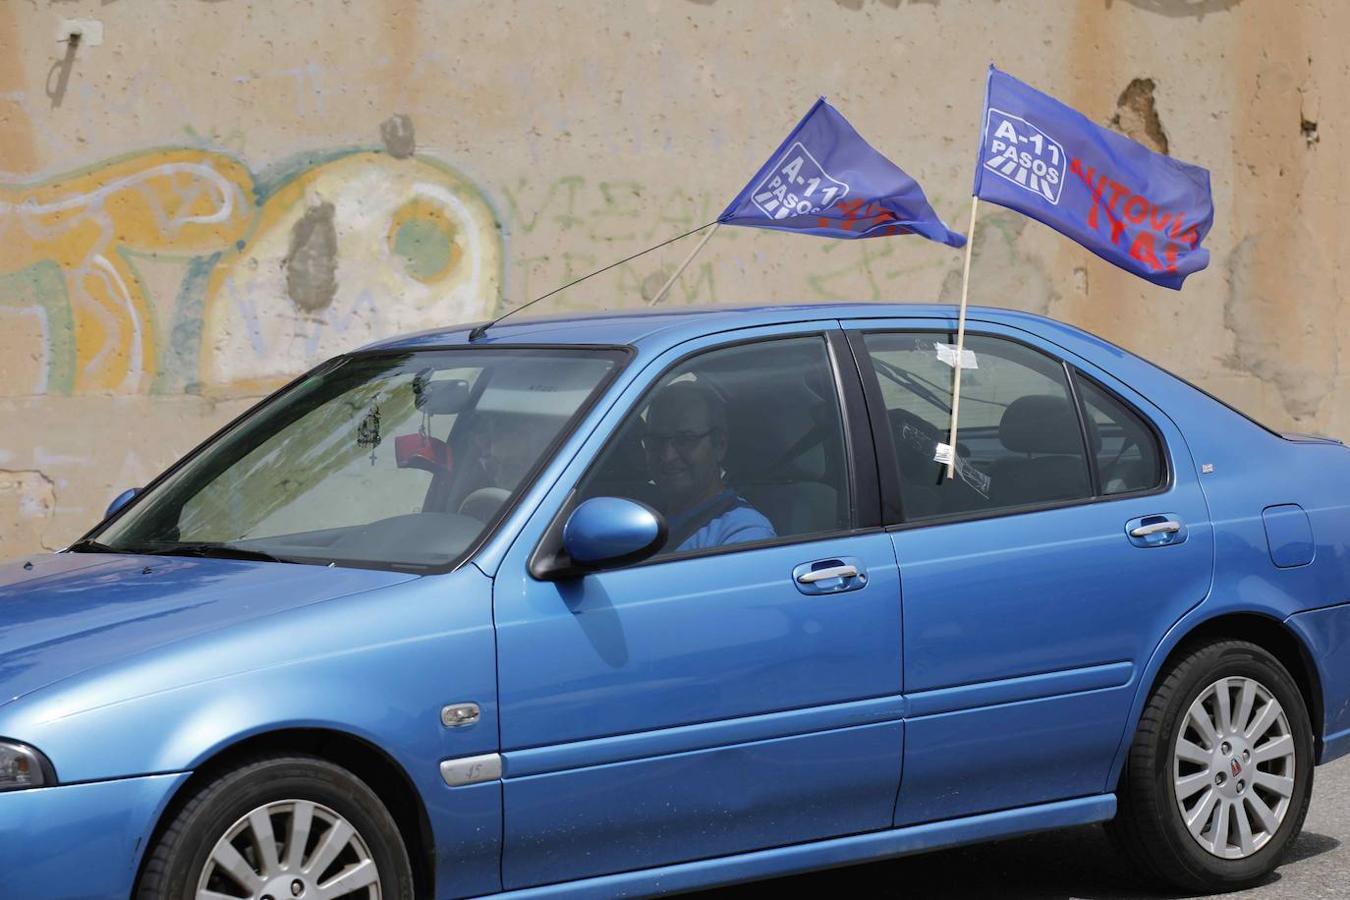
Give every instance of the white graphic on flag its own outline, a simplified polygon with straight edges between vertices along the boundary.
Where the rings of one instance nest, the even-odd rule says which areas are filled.
[[[1061,145],[1024,119],[990,107],[985,130],[984,165],[988,170],[1041,197],[1054,206],[1058,203],[1066,169],[1066,158]]]
[[[830,176],[804,146],[799,142],[794,142],[752,194],[753,203],[766,215],[774,219],[782,219],[795,215],[819,214],[846,196],[849,191],[849,185]]]

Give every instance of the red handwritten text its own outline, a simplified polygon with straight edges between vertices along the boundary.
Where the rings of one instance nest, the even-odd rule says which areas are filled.
[[[841,229],[852,231],[857,224],[860,232],[866,233],[883,226],[879,232],[883,235],[892,235],[909,233],[910,229],[898,223],[898,217],[891,211],[874,202],[861,199],[849,199],[838,202],[837,207],[843,216],[837,223]],[[830,220],[822,217],[818,220],[819,227],[826,228],[832,224]]]
[[[1087,220],[1090,227],[1108,229],[1111,242],[1127,250],[1129,256],[1156,272],[1177,272],[1177,256],[1198,246],[1200,238],[1196,224],[1184,225],[1181,214],[1163,209],[1141,194],[1134,193],[1105,173],[1098,174],[1092,167],[1084,166],[1078,158],[1070,160],[1070,171],[1079,177],[1088,188],[1093,200]]]

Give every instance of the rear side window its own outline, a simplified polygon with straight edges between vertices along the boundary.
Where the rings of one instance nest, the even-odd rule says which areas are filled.
[[[895,450],[905,518],[912,520],[1090,498],[1093,492],[1082,428],[1063,364],[1024,345],[992,336],[968,335],[957,448],[959,478],[945,481],[945,467],[935,461],[936,445],[948,441],[954,370],[944,346],[954,343],[954,336],[930,332],[866,333],[865,346],[877,376]]]
[[[1076,380],[1086,413],[1089,441],[1096,456],[1103,495],[1112,495],[1152,489],[1162,484],[1165,473],[1161,448],[1153,430],[1143,418],[1106,390],[1080,374]]]

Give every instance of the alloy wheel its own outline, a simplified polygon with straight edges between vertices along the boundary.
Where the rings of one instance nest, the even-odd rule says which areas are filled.
[[[381,896],[379,870],[364,839],[345,818],[324,805],[304,800],[283,800],[262,805],[238,819],[214,845],[198,881],[195,900],[378,900]]]
[[[1185,826],[1194,839],[1210,854],[1225,859],[1244,859],[1256,853],[1271,840],[1288,814],[1295,787],[1296,745],[1285,710],[1267,687],[1246,676],[1221,677],[1203,691],[1190,706],[1178,732],[1173,750],[1172,771],[1175,799]]]

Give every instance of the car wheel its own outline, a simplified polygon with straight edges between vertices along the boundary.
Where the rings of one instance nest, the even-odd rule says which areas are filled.
[[[1228,891],[1256,883],[1271,872],[1302,827],[1312,790],[1314,755],[1312,729],[1304,700],[1292,677],[1279,661],[1256,644],[1232,640],[1205,645],[1191,652],[1167,671],[1147,703],[1129,754],[1118,792],[1118,815],[1110,827],[1130,857],[1152,879],[1195,892]]]
[[[148,856],[138,885],[137,900],[328,900],[412,900],[413,880],[408,856],[393,818],[370,788],[345,769],[315,757],[286,755],[256,758],[211,778],[194,791],[163,830]]]

